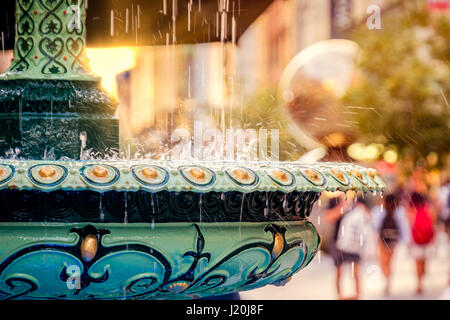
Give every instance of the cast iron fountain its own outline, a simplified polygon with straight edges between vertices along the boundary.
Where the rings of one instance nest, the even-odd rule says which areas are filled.
[[[385,187],[375,170],[348,164],[322,163],[308,166],[292,162],[273,163],[267,162],[238,163],[230,162],[80,160],[80,149],[86,148],[105,158],[118,147],[118,120],[115,113],[118,102],[100,86],[99,78],[91,73],[85,53],[84,1],[58,0],[17,0],[16,23],[17,31],[14,58],[8,71],[0,77],[0,152],[10,155],[20,149],[20,154],[0,161],[0,299],[189,299],[253,289],[270,284],[283,285],[298,271],[308,265],[318,251],[320,239],[312,223],[307,220],[313,205],[323,191],[347,190],[382,191]],[[45,160],[50,152],[57,160]]]

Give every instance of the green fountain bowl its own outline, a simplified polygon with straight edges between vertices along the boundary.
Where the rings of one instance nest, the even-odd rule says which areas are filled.
[[[318,250],[319,237],[313,225],[308,220],[284,223],[164,223],[157,224],[141,223],[130,225],[109,223],[92,225],[80,224],[30,223],[0,224],[1,231],[0,298],[8,299],[190,299],[221,295],[234,292],[254,289],[270,284],[277,285],[282,284],[310,262]],[[87,263],[81,254],[83,231],[96,232],[100,240],[95,258]]]
[[[301,165],[297,163],[225,163],[151,161],[35,161],[5,160],[0,162],[0,204],[3,210],[0,216],[0,299],[192,299],[220,295],[258,288],[270,284],[279,286],[287,283],[295,273],[307,266],[319,249],[320,238],[312,223],[307,220],[313,205],[324,190],[333,191],[340,190],[383,191],[385,187],[375,171],[352,165],[325,163],[318,165]]]

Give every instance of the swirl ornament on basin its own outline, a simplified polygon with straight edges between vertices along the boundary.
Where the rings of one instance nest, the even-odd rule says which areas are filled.
[[[294,162],[265,163],[245,162],[214,162],[147,160],[101,160],[83,161],[79,151],[84,148],[103,158],[119,148],[117,106],[115,99],[101,87],[100,79],[91,72],[85,50],[85,1],[16,0],[16,42],[13,61],[7,72],[0,77],[0,151],[21,148],[20,159],[1,160],[0,168],[0,300],[7,299],[192,299],[250,290],[271,284],[281,286],[312,261],[320,246],[320,238],[314,226],[308,219],[314,204],[324,190],[384,191],[385,186],[375,171],[350,164],[327,163],[304,165]],[[42,160],[48,151],[48,146],[52,146],[57,160]],[[16,125],[24,130],[1,130]],[[46,130],[45,135],[29,134]],[[81,23],[71,23],[77,16]]]

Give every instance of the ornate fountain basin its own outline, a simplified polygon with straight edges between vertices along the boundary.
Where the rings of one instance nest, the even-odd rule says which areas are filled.
[[[244,163],[237,166],[231,163],[196,163],[144,161],[0,161],[0,204],[3,209],[0,216],[0,299],[189,299],[253,289],[269,284],[283,285],[298,271],[306,266],[318,251],[320,239],[313,225],[307,219],[314,203],[323,191],[347,190],[382,191],[385,187],[375,171],[351,165],[327,164],[309,166],[292,163]]]
[[[106,157],[119,148],[118,119],[116,115],[117,101],[101,87],[100,80],[90,69],[85,49],[86,18],[85,1],[16,0],[16,38],[13,58],[8,71],[0,75],[0,154],[18,155],[24,159],[47,158],[51,148],[54,158],[73,159],[65,161],[23,160],[0,160],[0,299],[185,299],[212,296],[260,287],[268,284],[283,285],[298,271],[309,263],[319,248],[319,237],[314,227],[307,219],[314,203],[323,191],[349,190],[380,191],[386,188],[374,170],[343,164],[301,165],[297,163],[207,163],[159,161],[78,161],[88,149],[96,156]]]

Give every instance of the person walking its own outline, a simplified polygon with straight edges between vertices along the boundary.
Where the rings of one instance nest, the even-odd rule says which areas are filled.
[[[398,242],[403,241],[407,241],[407,235],[409,231],[408,221],[406,217],[406,212],[405,208],[401,206],[395,194],[390,194],[385,196],[383,210],[379,211],[376,209],[379,213],[373,214],[374,220],[374,228],[378,237],[378,245],[379,261],[381,269],[386,279],[385,292],[386,296],[390,294],[391,284],[391,263],[395,248]]]
[[[328,211],[325,212],[325,216],[328,222],[334,224],[334,233],[331,245],[331,252],[336,269],[336,288],[339,299],[344,299],[341,289],[342,266],[347,263],[352,264],[352,275],[355,285],[355,296],[350,299],[359,299],[360,295],[359,266],[360,259],[363,246],[362,245],[363,239],[367,237],[366,224],[369,211],[363,200],[359,197],[354,203],[352,198],[345,199],[344,194],[330,200]]]
[[[411,252],[416,262],[417,284],[416,294],[423,294],[423,280],[426,273],[426,259],[429,246],[434,241],[434,221],[430,206],[424,195],[417,192],[413,192],[410,197],[408,212],[409,219],[411,224],[411,233],[412,239],[411,248]]]

